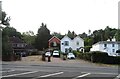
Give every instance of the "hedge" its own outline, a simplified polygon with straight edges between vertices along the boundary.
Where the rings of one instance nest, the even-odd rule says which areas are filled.
[[[82,59],[90,61],[94,63],[98,63],[111,64],[120,64],[120,57],[118,57],[108,56],[108,54],[104,52],[96,51],[92,52],[86,53],[79,53],[78,56],[81,60]]]

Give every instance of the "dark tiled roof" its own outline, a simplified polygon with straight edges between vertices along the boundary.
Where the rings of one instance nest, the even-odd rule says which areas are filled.
[[[23,40],[17,37],[10,37],[9,40],[11,43],[25,43]]]

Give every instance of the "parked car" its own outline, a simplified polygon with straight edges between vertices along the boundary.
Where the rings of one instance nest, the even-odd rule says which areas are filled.
[[[22,52],[20,53],[16,53],[16,55],[20,55],[22,57],[26,57],[27,56],[26,52]]]
[[[68,53],[67,56],[68,59],[75,59],[75,55],[72,53]]]
[[[46,57],[51,56],[51,53],[50,52],[46,52],[45,55]]]
[[[58,50],[54,50],[53,53],[53,57],[60,57],[60,54]]]

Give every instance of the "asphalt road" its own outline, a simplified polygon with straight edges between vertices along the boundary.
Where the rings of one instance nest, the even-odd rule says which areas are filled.
[[[86,62],[73,60],[66,60],[68,61],[58,62],[39,62],[41,63],[33,62],[2,62],[1,67],[2,65],[2,69],[0,71],[1,75],[2,74],[1,78],[4,79],[119,79],[120,77],[119,72],[118,74],[119,68],[118,66],[110,66],[98,65]]]

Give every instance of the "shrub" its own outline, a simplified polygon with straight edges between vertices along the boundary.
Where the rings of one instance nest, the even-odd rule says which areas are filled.
[[[96,51],[88,53],[83,53],[77,54],[80,56],[77,56],[81,59],[87,60],[93,62],[98,63],[111,64],[120,64],[120,57],[118,57],[108,56],[108,54],[104,52]]]
[[[79,52],[75,50],[74,50],[72,51],[75,56],[76,57],[80,56],[78,55],[82,53],[83,52]]]

